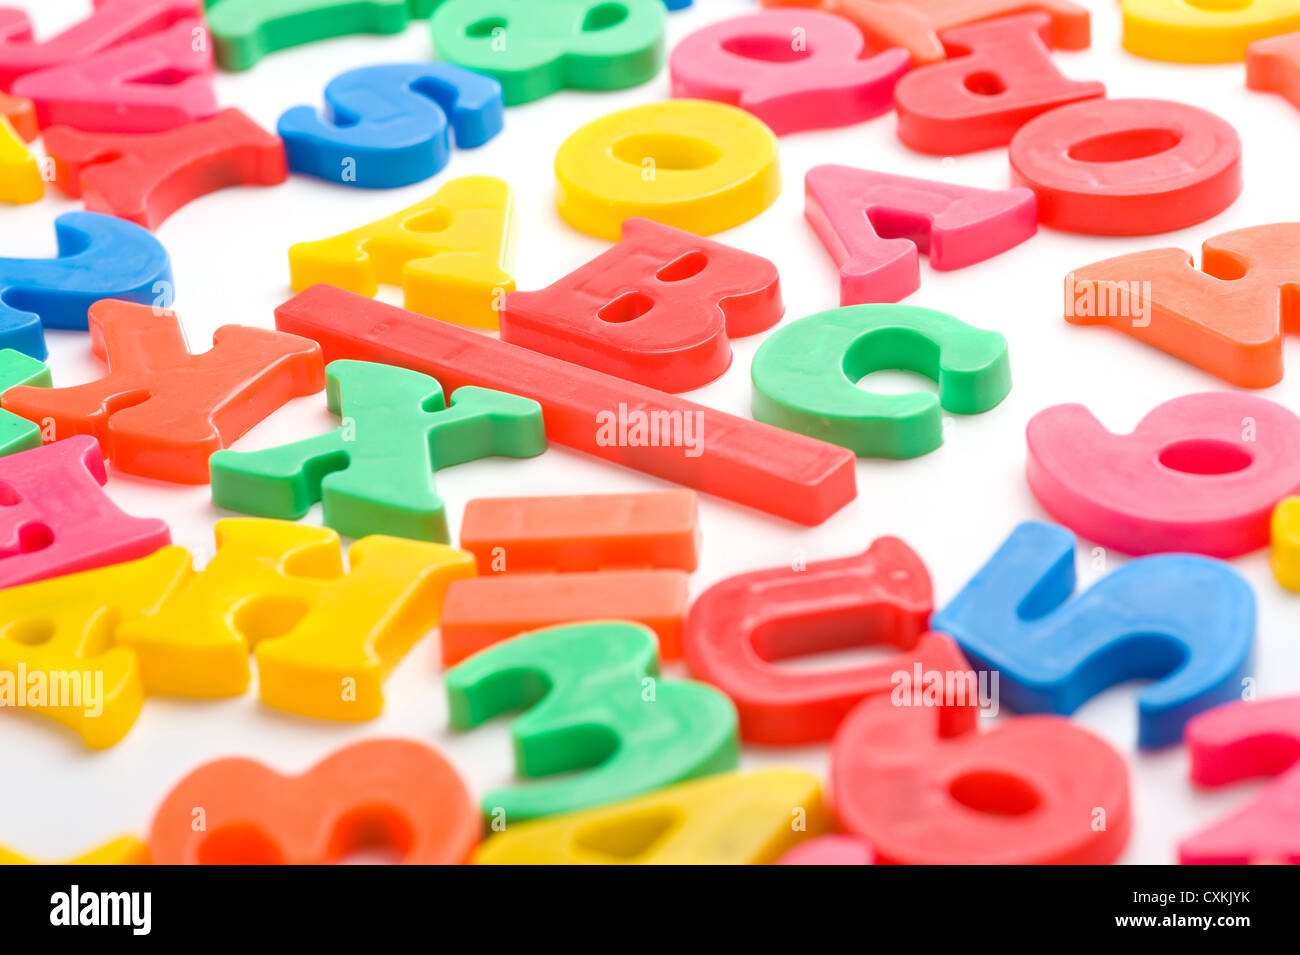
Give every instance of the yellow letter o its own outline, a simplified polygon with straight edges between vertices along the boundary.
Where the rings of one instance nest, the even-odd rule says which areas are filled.
[[[641,216],[704,236],[747,222],[768,207],[781,191],[776,137],[766,125],[744,110],[711,101],[680,99],[648,104],[611,113],[580,128],[562,144],[556,155],[557,207],[562,217],[581,232],[617,241],[624,219]]]

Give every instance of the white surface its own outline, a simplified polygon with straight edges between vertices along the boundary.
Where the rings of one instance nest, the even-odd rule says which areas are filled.
[[[900,535],[925,559],[934,579],[936,606],[943,606],[1020,520],[1045,517],[1023,480],[1023,432],[1030,415],[1054,403],[1083,401],[1113,430],[1128,430],[1154,405],[1180,395],[1223,387],[1216,378],[1108,329],[1069,326],[1062,318],[1061,280],[1071,268],[1127,251],[1171,244],[1195,251],[1204,238],[1229,229],[1296,217],[1295,157],[1300,150],[1300,113],[1279,97],[1245,90],[1243,65],[1189,66],[1143,61],[1121,51],[1118,4],[1093,2],[1093,47],[1086,52],[1057,54],[1058,65],[1070,77],[1103,79],[1111,96],[1163,97],[1201,105],[1232,121],[1245,141],[1246,191],[1228,211],[1187,231],[1149,238],[1094,238],[1047,231],[1005,254],[966,270],[938,275],[923,264],[923,288],[906,301],[945,311],[1008,336],[1015,383],[1009,398],[991,413],[951,422],[942,449],[908,462],[859,461],[859,498],[820,527],[806,530],[711,498],[702,498],[704,557],[692,593],[736,572],[787,564],[799,548],[813,561],[857,552],[882,533]],[[386,684],[387,709],[375,723],[353,726],[292,718],[260,706],[254,688],[242,698],[213,702],[150,698],[128,738],[108,752],[89,753],[74,735],[41,718],[0,714],[0,844],[43,858],[66,857],[122,833],[146,833],[155,803],[190,769],[216,756],[246,753],[287,771],[299,771],[349,740],[384,734],[413,735],[442,747],[478,792],[512,778],[506,720],[466,734],[449,733],[434,635],[416,645]],[[554,211],[551,162],[559,143],[581,124],[612,110],[667,97],[667,71],[645,86],[614,94],[563,93],[508,112],[505,133],[479,150],[454,153],[450,166],[431,181],[392,191],[350,189],[296,176],[280,188],[227,190],[190,203],[157,230],[173,259],[177,304],[193,348],[208,348],[213,330],[228,322],[272,327],[273,308],[289,296],[286,248],[293,242],[333,235],[420,201],[456,175],[492,173],[515,189],[520,220],[515,272],[520,289],[540,288],[606,247],[566,226]],[[836,271],[803,219],[802,177],[814,164],[836,162],[987,187],[1009,184],[1005,149],[942,160],[910,153],[897,141],[892,113],[848,129],[790,135],[780,141],[785,190],[773,208],[718,238],[771,259],[780,267],[789,320],[837,305]],[[1075,715],[1131,760],[1137,820],[1124,862],[1171,862],[1179,838],[1251,797],[1257,784],[1197,795],[1187,781],[1187,757],[1181,747],[1144,755],[1135,750],[1135,683],[1103,692]],[[416,22],[401,36],[345,38],[274,54],[246,74],[218,76],[221,104],[240,106],[268,129],[292,104],[319,104],[325,83],[344,69],[376,63],[421,60],[433,56],[427,22]],[[446,470],[437,476],[455,530],[465,501],[474,496],[646,490],[661,486],[656,480],[555,447],[532,461],[487,460]],[[1259,604],[1257,671],[1261,696],[1300,690],[1297,598],[1276,585],[1263,551],[1233,562],[1255,588]],[[215,510],[206,487],[183,488],[112,474],[108,492],[129,512],[166,518],[178,543],[209,559]],[[0,255],[52,255],[54,217],[79,205],[56,195],[34,205],[0,210]],[[243,450],[269,446],[334,427],[320,395],[284,407],[238,444]],[[738,415],[748,415],[748,368],[759,340],[738,340],[730,372],[689,397]],[[101,375],[84,333],[50,332],[51,360],[56,385],[75,384]],[[670,43],[709,21],[752,10],[750,0],[698,0],[695,8],[669,17]],[[826,776],[826,746],[776,750],[745,746],[742,765],[799,764]],[[33,14],[41,36],[84,14],[86,0],[42,0]],[[911,390],[934,385],[908,374],[881,373],[865,383],[876,389]],[[1262,394],[1294,407],[1300,381],[1295,374]],[[1097,575],[1081,561],[1082,583]],[[380,297],[401,304],[392,289]]]

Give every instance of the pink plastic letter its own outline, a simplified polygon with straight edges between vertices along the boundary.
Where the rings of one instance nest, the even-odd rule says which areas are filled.
[[[874,865],[874,853],[866,842],[854,836],[833,834],[819,837],[803,842],[783,855],[777,863],[782,865]]]
[[[1180,863],[1230,865],[1269,863],[1300,863],[1300,695],[1259,701],[1232,702],[1203,714],[1188,723],[1184,737],[1191,755],[1191,779],[1201,786],[1218,786],[1254,777],[1279,777],[1263,793],[1233,814],[1212,824],[1185,840],[1179,847]]]
[[[946,271],[962,268],[1004,252],[1034,235],[1037,227],[1036,199],[1029,189],[988,190],[835,165],[816,166],[806,174],[806,216],[841,271],[840,305],[898,302],[920,287],[919,251],[927,253],[933,268]]]
[[[210,43],[194,44],[195,31],[203,30],[199,20],[183,20],[168,30],[94,55],[88,59],[28,74],[14,83],[14,94],[34,100],[41,127],[62,124],[86,131],[142,133],[164,131],[214,115],[219,107],[212,81],[213,55]]]
[[[82,434],[0,459],[0,526],[0,589],[146,556],[171,541],[167,526],[162,520],[131,517],[123,512],[100,490],[107,479],[99,447],[94,438]]]
[[[200,18],[203,12],[203,0],[96,0],[94,12],[49,40],[35,42],[29,19],[22,10],[0,9],[0,89],[7,90],[19,76],[68,62],[82,60],[100,51],[169,28],[179,20]]]
[[[895,46],[864,60],[865,38],[848,19],[807,9],[770,11],[728,19],[696,31],[676,45],[669,60],[673,96],[723,101],[753,113],[778,135],[801,130],[851,125],[884,113],[892,107],[894,85],[910,66],[910,54]]]
[[[1031,490],[1052,517],[1085,538],[1126,553],[1193,552],[1226,559],[1268,545],[1271,513],[1278,501],[1300,488],[1300,419],[1279,404],[1253,395],[1216,392],[1188,395],[1164,403],[1147,414],[1130,435],[1113,435],[1081,404],[1056,405],[1038,413],[1027,425],[1027,477]]]

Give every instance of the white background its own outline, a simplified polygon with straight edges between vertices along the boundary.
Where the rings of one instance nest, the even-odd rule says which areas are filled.
[[[922,289],[908,299],[1008,337],[1015,384],[1008,400],[986,415],[951,421],[940,450],[908,462],[859,461],[859,498],[818,528],[804,529],[718,500],[702,497],[703,559],[692,593],[736,572],[788,564],[798,547],[813,561],[858,552],[880,534],[900,535],[924,558],[934,579],[936,607],[947,602],[1020,520],[1045,517],[1023,480],[1025,422],[1040,409],[1061,402],[1085,402],[1111,430],[1127,431],[1154,405],[1183,394],[1226,387],[1208,374],[1106,328],[1069,326],[1062,318],[1062,277],[1072,268],[1119,253],[1168,244],[1196,251],[1204,238],[1226,230],[1296,217],[1295,155],[1300,154],[1300,113],[1278,96],[1245,90],[1243,65],[1193,66],[1144,61],[1121,51],[1118,4],[1094,2],[1092,49],[1056,55],[1067,76],[1103,80],[1111,97],[1161,97],[1200,105],[1230,120],[1244,139],[1246,189],[1230,210],[1189,230],[1157,237],[1100,238],[1047,231],[999,257],[958,272],[936,274],[923,264]],[[411,735],[442,747],[477,792],[512,779],[512,757],[504,720],[465,734],[450,733],[433,634],[418,644],[387,681],[385,714],[368,725],[345,725],[294,718],[259,705],[255,687],[241,698],[212,702],[150,698],[126,740],[106,752],[88,752],[75,735],[38,716],[0,714],[0,845],[47,860],[70,856],[122,833],[146,834],[154,806],[181,776],[204,761],[230,754],[252,755],[284,771],[300,771],[349,740],[384,734]],[[514,273],[520,289],[540,288],[607,247],[563,224],[553,208],[552,157],[567,134],[600,114],[668,96],[667,71],[643,87],[613,94],[562,93],[507,112],[505,133],[478,150],[454,153],[450,165],[433,180],[389,192],[353,189],[296,176],[281,187],[233,189],[206,196],[175,213],[156,232],[172,257],[180,312],[193,349],[206,349],[216,328],[229,322],[272,327],[274,307],[290,296],[286,249],[294,242],[334,235],[424,199],[453,177],[474,173],[502,176],[515,191],[520,221]],[[892,113],[850,128],[783,136],[780,146],[785,191],[770,209],[719,239],[772,259],[780,269],[789,320],[838,305],[837,272],[803,219],[802,176],[813,165],[832,162],[986,187],[1009,185],[1005,149],[947,159],[912,154],[897,141]],[[1172,862],[1179,839],[1250,798],[1260,784],[1242,784],[1209,794],[1192,790],[1184,748],[1141,754],[1135,749],[1135,683],[1104,692],[1075,714],[1130,760],[1137,821],[1123,862]],[[427,20],[397,36],[344,38],[274,54],[246,73],[217,77],[221,105],[238,105],[268,129],[293,104],[319,104],[325,82],[346,69],[375,63],[426,60],[433,56]],[[555,447],[531,461],[486,460],[445,470],[436,479],[455,531],[465,501],[476,496],[649,490],[663,485],[646,476]],[[1259,603],[1257,671],[1261,696],[1300,690],[1299,600],[1275,584],[1264,550],[1232,563],[1253,584]],[[177,544],[193,549],[200,564],[211,557],[215,510],[206,487],[179,487],[111,473],[108,493],[130,513],[165,517]],[[79,205],[56,194],[32,205],[0,209],[0,255],[29,257],[54,254],[53,218]],[[253,450],[334,428],[320,395],[294,401],[253,430],[236,447]],[[689,397],[738,415],[748,416],[750,362],[759,341],[738,340],[730,372]],[[83,332],[48,333],[55,385],[76,384],[102,375]],[[708,22],[754,9],[751,0],[698,0],[695,8],[669,16],[669,44]],[[781,750],[745,746],[742,765],[797,764],[826,776],[826,746]],[[43,0],[32,13],[41,37],[84,15],[89,0]],[[876,373],[862,383],[876,390],[907,391],[934,385],[908,373]],[[1294,408],[1298,385],[1294,375],[1263,394]],[[820,666],[867,658],[865,651],[817,659]],[[400,293],[385,288],[381,298],[400,305]],[[1081,560],[1082,583],[1097,574]]]

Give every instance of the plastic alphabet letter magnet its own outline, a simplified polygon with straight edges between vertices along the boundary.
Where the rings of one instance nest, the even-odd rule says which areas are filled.
[[[863,457],[910,458],[932,451],[942,443],[942,409],[957,414],[978,414],[994,408],[1010,392],[1011,380],[1006,340],[1000,333],[977,329],[941,312],[904,305],[855,305],[821,312],[785,326],[764,341],[751,364],[753,414],[757,420],[846,447]],[[879,395],[856,387],[856,382],[869,373],[887,368],[907,369],[934,379],[939,385],[939,397],[927,391],[904,395]]]
[[[1000,672],[1001,702],[1016,711],[1069,714],[1106,688],[1137,678],[1153,680],[1138,692],[1138,745],[1146,749],[1178,743],[1186,722],[1200,712],[1241,695],[1241,679],[1248,673],[1255,636],[1255,598],[1250,586],[1229,564],[1196,555],[1159,555],[1132,560],[1072,599],[1076,580],[1073,535],[1059,526],[1027,521],[1017,527],[990,560],[948,605],[931,617],[931,628],[953,636],[976,668]]]
[[[561,216],[578,230],[600,238],[618,240],[623,220],[634,217],[648,218],[700,235],[711,235],[750,220],[771,205],[781,190],[776,138],[772,131],[750,113],[720,102],[679,99],[631,107],[594,120],[573,133],[556,153],[557,206]]]
[[[501,85],[507,107],[531,102],[563,89],[614,90],[636,86],[651,79],[662,67],[666,13],[661,0],[545,0],[443,0],[430,21],[434,45],[441,59],[495,78]]]
[[[674,47],[669,63],[674,97],[708,99],[739,106],[762,119],[776,134],[856,124],[892,109],[894,86],[911,65],[907,51],[894,46],[864,60],[865,41],[860,31],[843,18],[803,9],[760,13],[723,20],[692,33]]]

